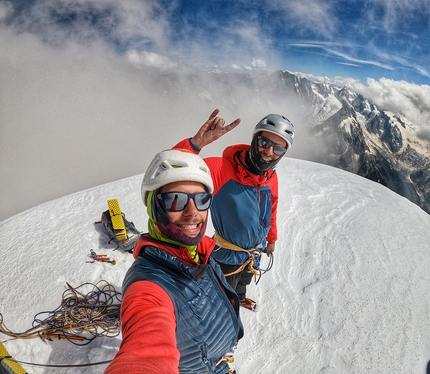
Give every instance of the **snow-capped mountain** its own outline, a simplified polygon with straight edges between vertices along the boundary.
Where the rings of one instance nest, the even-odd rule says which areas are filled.
[[[417,138],[417,126],[399,114],[382,109],[360,94],[345,86],[339,87],[329,83],[314,81],[287,71],[277,71],[271,75],[268,91],[291,98],[293,96],[303,108],[304,120],[310,125],[312,135],[322,140],[325,145],[325,149],[320,156],[323,163],[343,169],[380,183],[415,203],[428,213],[430,212],[430,144]]]

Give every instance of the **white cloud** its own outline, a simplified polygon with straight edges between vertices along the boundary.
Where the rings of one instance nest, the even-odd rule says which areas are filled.
[[[372,23],[379,26],[381,25],[387,32],[396,31],[397,27],[402,23],[409,22],[415,18],[418,14],[427,18],[430,16],[430,5],[428,0],[372,0],[365,9],[365,13],[368,20]]]
[[[430,70],[429,72],[428,68],[424,68],[420,66],[415,66],[416,70],[422,75],[430,78]]]
[[[0,195],[9,197],[1,204],[0,220],[29,207],[29,203],[39,203],[96,185],[142,172],[150,161],[146,155],[152,155],[164,147],[170,147],[183,138],[193,135],[216,107],[220,107],[227,122],[241,117],[243,131],[233,132],[208,149],[206,155],[220,154],[224,147],[233,143],[245,143],[250,140],[251,128],[268,111],[280,111],[279,103],[259,103],[253,100],[254,90],[246,81],[228,81],[216,74],[208,74],[197,69],[190,71],[181,65],[176,69],[162,70],[174,66],[171,60],[160,54],[133,51],[121,57],[100,41],[80,43],[71,40],[60,48],[44,42],[36,35],[29,33],[16,34],[13,28],[1,27],[0,50],[8,53],[0,53],[0,86],[5,94],[0,99]],[[202,101],[199,94],[206,91],[214,94],[213,100]]]
[[[18,29],[31,32],[42,36],[44,40],[57,45],[61,44],[66,40],[93,41],[97,39],[105,39],[115,43],[152,43],[160,47],[164,47],[170,28],[168,20],[169,16],[169,8],[159,6],[157,2],[144,2],[137,0],[118,1],[114,0],[58,0],[54,3],[50,0],[38,0],[26,8],[23,14],[17,16],[13,20]]]
[[[364,66],[352,63],[341,62],[337,62],[337,64],[343,65],[347,66],[360,67],[360,68]]]
[[[9,2],[8,1],[0,3],[0,21],[1,21],[8,17],[11,13],[13,9],[12,4]]]
[[[308,43],[294,43],[288,44],[293,47],[304,48],[316,48],[324,50],[324,52],[332,56],[345,60],[344,64],[348,64],[348,62],[353,66],[359,66],[366,65],[379,67],[388,70],[394,70],[394,67],[386,63],[382,63],[381,61],[356,58],[351,53],[346,52],[351,50],[354,51],[356,50],[356,46],[351,43],[347,44],[343,43],[344,44],[329,42],[320,42],[315,41]],[[390,58],[385,60],[390,61]]]
[[[262,69],[267,69],[267,64],[264,60],[260,59],[257,58],[256,60],[255,57],[252,61],[251,65],[255,68]]]
[[[336,26],[338,22],[333,8],[337,5],[331,1],[309,0],[305,1],[301,0],[284,1],[280,0],[275,0],[272,5],[285,13],[286,20],[293,20],[294,24],[297,29],[309,30],[325,38],[331,39],[337,28]]]
[[[142,65],[150,67],[154,67],[158,68],[162,70],[168,70],[176,68],[178,65],[167,57],[151,52],[147,52],[145,51],[139,52],[135,50],[131,50],[126,53],[131,62],[138,66]]]
[[[350,86],[358,92],[362,93],[365,97],[369,97],[372,101],[383,109],[402,114],[412,122],[421,128],[421,134],[424,139],[429,137],[424,135],[430,132],[430,86],[426,85],[419,85],[403,81],[396,81],[389,79],[383,78],[379,80],[368,79],[366,86],[358,81],[350,82]]]
[[[356,79],[351,78],[339,77],[330,78],[326,76],[317,76],[310,74],[294,72],[300,76],[303,76],[312,81],[324,82],[339,87],[347,86],[370,100],[384,110],[388,110],[395,113],[400,113],[419,129],[418,135],[423,140],[430,142],[430,86],[426,85],[419,85],[403,81],[396,81],[391,79],[383,78],[379,80],[372,79],[368,79],[366,85]]]

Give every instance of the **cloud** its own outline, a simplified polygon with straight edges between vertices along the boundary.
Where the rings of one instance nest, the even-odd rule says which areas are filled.
[[[325,50],[333,55],[341,58],[346,60],[347,61],[354,62],[359,64],[376,66],[385,69],[390,70],[394,70],[394,69],[391,65],[385,64],[379,61],[375,60],[369,60],[355,58],[344,52],[341,52],[331,48],[325,48]]]
[[[419,136],[424,140],[430,141],[430,108],[430,86],[426,85],[419,85],[403,81],[396,81],[389,79],[383,78],[379,80],[368,79],[366,85],[357,81],[348,83],[352,88],[358,92],[369,98],[376,104],[383,109],[402,114],[415,125],[420,129]]]
[[[132,50],[125,54],[118,54],[100,38],[83,42],[72,38],[61,46],[41,40],[39,33],[16,33],[16,24],[10,27],[0,26],[0,50],[8,52],[0,54],[0,86],[3,92],[0,104],[0,195],[9,197],[1,204],[0,220],[37,204],[87,188],[140,173],[145,170],[153,155],[161,149],[170,147],[183,138],[193,136],[216,107],[222,108],[221,114],[228,122],[242,117],[241,129],[225,136],[202,152],[202,156],[218,154],[229,144],[249,142],[255,122],[267,115],[266,111],[281,112],[285,104],[279,101],[259,102],[255,97],[255,86],[247,79],[233,80],[231,76],[206,72],[211,70],[192,68],[160,53]],[[266,62],[255,57],[250,68],[264,67]]]
[[[267,64],[264,60],[260,59],[253,59],[251,64],[254,68],[263,69],[267,69]]]
[[[128,50],[127,55],[131,62],[138,66],[143,66],[160,68],[158,69],[163,70],[168,70],[176,68],[178,64],[170,60],[168,57],[159,55],[155,53],[145,51],[139,52],[135,50]]]
[[[415,69],[422,75],[430,78],[430,71],[426,68],[424,68],[420,66],[415,66]]]
[[[0,3],[0,22],[1,22],[10,17],[10,16],[13,12],[13,7],[11,3],[9,2],[4,2]]]
[[[430,12],[430,3],[426,0],[373,0],[367,3],[365,10],[365,16],[370,23],[381,26],[388,32],[396,32],[400,25],[403,27],[407,24],[413,24],[418,18],[427,19],[427,27],[429,22]]]
[[[279,11],[283,11],[285,22],[285,27],[291,27],[290,24],[300,33],[300,29],[304,32],[311,32],[323,38],[330,39],[332,38],[336,31],[338,21],[335,10],[336,2],[331,1],[309,0],[308,1],[296,0],[288,1],[276,0],[270,5]]]
[[[338,62],[338,64],[348,66],[350,66],[362,68],[364,66],[356,64],[352,63],[342,62]]]
[[[329,42],[322,42],[315,41],[307,43],[292,43],[288,45],[292,47],[303,48],[315,48],[323,50],[329,55],[333,57],[341,59],[351,63],[356,63],[352,66],[360,66],[364,65],[375,66],[383,69],[390,70],[394,70],[395,68],[388,64],[383,63],[377,60],[363,59],[355,58],[352,54],[347,52],[349,50],[355,50],[358,48],[351,43],[346,44]],[[336,63],[342,63],[341,61]]]
[[[112,43],[122,47],[146,44],[162,47],[170,31],[169,18],[169,8],[160,6],[157,2],[144,2],[137,0],[118,1],[114,0],[58,0],[54,3],[49,0],[37,0],[22,7],[10,2],[9,6],[14,5],[14,12],[9,11],[7,19],[8,24],[14,25],[16,30],[29,32],[39,35],[47,42],[58,45],[69,39],[74,39],[83,42],[91,42],[98,39],[103,40],[107,43]]]

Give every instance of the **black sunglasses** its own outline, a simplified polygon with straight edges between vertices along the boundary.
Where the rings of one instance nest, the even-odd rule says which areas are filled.
[[[187,206],[189,202],[190,198],[192,198],[194,202],[196,209],[200,211],[204,211],[209,209],[211,205],[212,199],[212,194],[208,192],[201,192],[193,194],[189,194],[184,192],[167,192],[155,195],[161,204],[166,211],[177,212],[183,211]]]
[[[288,149],[278,144],[273,142],[267,138],[263,136],[259,135],[257,138],[258,144],[261,147],[266,149],[271,147],[272,145],[273,147],[273,151],[275,155],[281,156],[285,154],[287,150]]]

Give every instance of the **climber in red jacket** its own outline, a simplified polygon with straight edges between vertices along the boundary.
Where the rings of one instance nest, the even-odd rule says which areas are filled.
[[[270,255],[274,252],[277,233],[278,180],[275,167],[292,145],[294,137],[294,126],[286,117],[276,114],[268,114],[254,128],[251,145],[245,144],[234,145],[226,148],[221,157],[204,158],[210,170],[214,184],[214,194],[211,215],[213,225],[215,229],[215,236],[218,246],[212,255],[220,265],[229,283],[236,291],[241,301],[241,306],[254,310],[258,304],[246,296],[246,287],[251,281],[254,274],[258,274],[260,254],[263,251]],[[217,116],[220,109],[216,109],[194,137],[182,141],[173,148],[188,149],[198,154],[203,147],[211,143],[236,127],[242,121],[238,119],[225,126],[225,120]]]

